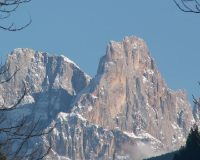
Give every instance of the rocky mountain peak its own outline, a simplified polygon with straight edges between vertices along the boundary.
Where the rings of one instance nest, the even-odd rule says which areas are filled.
[[[132,36],[124,38],[123,42],[117,42],[111,41],[108,45],[106,55],[101,58],[96,76],[92,81],[83,94],[81,94],[74,104],[75,105],[74,110],[81,114],[85,118],[92,123],[94,123],[109,129],[115,129],[117,128],[123,131],[137,135],[148,133],[157,139],[168,147],[173,147],[175,148],[184,142],[184,138],[187,134],[193,119],[191,109],[186,97],[182,91],[173,91],[168,88],[160,74],[153,59],[149,53],[148,47],[144,41],[139,38]],[[175,142],[174,137],[179,137]]]
[[[144,49],[148,50],[147,45],[146,45],[145,41],[140,38],[133,36],[128,36],[130,37],[125,37],[121,42],[111,41],[110,42],[108,45],[107,50],[107,55],[113,58],[113,60],[115,59],[119,59],[124,57],[128,57],[132,55],[137,54],[137,50],[141,49],[145,50]],[[144,54],[148,53],[148,51],[146,52],[141,52],[144,53],[140,56],[146,56],[144,57],[148,56]]]
[[[119,65],[125,67],[130,69],[128,70],[142,70],[140,71],[147,69],[151,70],[155,70],[155,65],[154,61],[151,57],[147,46],[145,42],[141,39],[134,36],[129,36],[131,37],[125,37],[122,42],[120,42],[110,41],[110,42],[107,47],[106,55],[101,58],[98,69],[98,73],[96,74],[100,74],[109,69],[114,67],[115,66]]]
[[[6,64],[7,66],[9,65],[9,74],[15,73],[16,67],[20,69],[18,73],[16,74],[16,78],[18,82],[24,80],[30,85],[34,92],[40,91],[50,87],[51,88],[62,88],[68,90],[70,94],[75,94],[79,92],[81,90],[88,84],[90,80],[90,76],[89,76],[80,69],[77,64],[76,64],[72,61],[66,57],[62,55],[61,56],[49,55],[48,53],[36,51],[26,48],[18,48],[13,51],[8,57]],[[78,86],[76,81],[80,81],[79,85]],[[76,79],[75,78],[76,76],[80,77]]]
[[[185,143],[185,139],[191,126],[194,121],[190,105],[184,92],[180,91],[174,91],[168,88],[155,64],[153,59],[145,42],[141,39],[134,36],[125,37],[121,42],[112,41],[108,44],[106,54],[101,58],[96,76],[91,81],[89,76],[82,71],[73,61],[64,56],[51,56],[47,53],[37,52],[31,49],[16,49],[8,57],[6,65],[9,66],[9,70],[2,78],[9,77],[16,69],[17,65],[20,69],[14,78],[7,84],[0,84],[0,101],[8,101],[10,104],[21,92],[21,83],[23,80],[32,91],[23,99],[27,102],[21,104],[15,111],[9,115],[12,117],[29,114],[31,118],[36,118],[41,117],[43,127],[48,128],[49,124],[56,122],[56,127],[51,134],[52,136],[52,152],[48,155],[47,159],[122,159],[130,160],[134,158],[138,160],[161,153],[177,149]],[[48,141],[48,137],[41,140],[44,144]],[[38,138],[36,142],[42,142]],[[195,113],[199,113],[199,109]]]
[[[91,78],[84,72],[72,61],[65,56],[61,56],[49,55],[48,53],[36,51],[29,49],[17,48],[9,55],[5,65],[2,69],[8,68],[8,71],[0,78],[5,79],[9,78],[17,69],[19,69],[16,74],[9,83],[5,83],[0,85],[0,92],[3,92],[0,96],[0,101],[5,103],[8,107],[16,101],[16,97],[20,97],[23,93],[24,82],[29,91],[29,92],[24,99],[22,106],[27,105],[31,105],[25,110],[30,110],[26,113],[30,114],[33,109],[34,111],[34,115],[43,117],[45,121],[46,120],[50,120],[54,116],[61,111],[69,112],[71,108],[70,107],[73,98],[83,89],[88,85]]]

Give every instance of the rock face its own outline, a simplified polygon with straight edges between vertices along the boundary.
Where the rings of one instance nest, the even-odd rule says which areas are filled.
[[[150,55],[147,47],[144,41],[135,37],[127,37],[121,42],[110,42],[108,46],[106,55],[101,59],[96,77],[92,80],[90,84],[86,89],[85,93],[81,93],[80,97],[76,101],[74,111],[78,112],[89,121],[109,129],[119,128],[120,130],[139,135],[144,133],[148,133],[162,143],[164,148],[169,149],[174,149],[184,143],[185,138],[192,123],[193,119],[191,108],[187,100],[186,95],[183,91],[178,91],[176,92],[169,89],[163,80],[153,60]]]
[[[197,122],[199,126],[200,124],[200,99],[195,99],[195,104],[193,108],[193,115],[196,122],[196,124]]]
[[[10,113],[10,117],[18,118],[20,114],[25,114],[35,118],[41,117],[42,123],[44,128],[48,128],[50,124],[56,122],[56,127],[51,134],[53,145],[51,152],[45,159],[70,159],[74,160],[78,159],[89,160],[98,159],[107,160],[122,159],[139,160],[147,157],[179,148],[184,142],[190,128],[194,120],[191,107],[183,91],[173,91],[169,89],[160,74],[153,59],[151,57],[148,48],[144,41],[136,37],[127,37],[121,42],[116,42],[112,41],[108,44],[106,55],[101,58],[96,76],[92,79],[86,74],[73,62],[63,56],[50,56],[46,53],[36,52],[29,49],[17,49],[9,56],[5,67],[9,65],[9,70],[2,76],[2,80],[11,76],[18,65],[20,69],[11,81],[0,85],[0,103],[8,106],[14,103],[18,97],[22,94],[23,80],[31,92],[24,99],[17,111]],[[42,140],[44,144],[48,139],[47,137]],[[42,141],[40,139],[35,141]]]
[[[6,106],[13,105],[16,101],[16,97],[20,97],[23,91],[23,81],[27,87],[29,92],[24,99],[21,105],[25,108],[22,112],[24,115],[24,112],[33,114],[38,117],[42,118],[43,120],[47,120],[51,121],[59,112],[70,112],[71,108],[70,107],[72,100],[76,95],[80,91],[87,86],[90,80],[90,77],[82,71],[80,69],[77,65],[64,56],[48,56],[47,53],[36,52],[30,49],[15,49],[8,57],[6,64],[2,69],[8,68],[8,70],[2,78],[2,80],[7,79],[16,71],[16,66],[19,70],[9,83],[5,83],[0,86],[1,93],[0,97],[1,103],[5,103]],[[33,107],[28,107],[31,105]]]

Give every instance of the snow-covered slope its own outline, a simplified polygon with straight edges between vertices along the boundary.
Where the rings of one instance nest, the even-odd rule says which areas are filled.
[[[58,157],[68,157],[72,159],[81,159],[85,160],[92,159],[106,159],[104,160],[111,159],[130,159],[143,158],[148,155],[155,155],[156,147],[162,147],[161,142],[154,138],[150,135],[146,133],[145,135],[137,136],[132,133],[124,132],[118,129],[109,130],[104,128],[103,127],[89,122],[79,114],[75,114],[73,113],[69,114],[65,113],[60,113],[56,120],[57,125],[56,129],[52,132],[51,136],[53,137],[53,152],[49,155],[50,159],[53,157],[56,159]],[[132,153],[137,153],[135,155]],[[135,158],[131,157],[134,156]]]
[[[44,129],[47,128],[53,123],[57,123],[56,127],[51,134],[52,138],[52,150],[46,159],[58,160],[64,160],[68,159],[79,160],[100,159],[104,160],[123,159],[138,160],[176,149],[184,143],[190,127],[194,120],[192,114],[191,107],[183,91],[173,91],[167,87],[158,70],[154,62],[144,41],[134,36],[130,36],[125,38],[122,42],[117,42],[111,41],[108,45],[106,55],[101,58],[96,76],[92,79],[85,73],[73,62],[64,56],[51,56],[46,53],[36,52],[30,49],[15,49],[9,56],[6,64],[10,66],[9,72],[0,78],[4,79],[13,73],[18,65],[20,69],[14,78],[8,83],[0,85],[0,103],[4,103],[8,106],[15,102],[17,97],[21,96],[24,81],[31,92],[24,99],[19,108],[9,114],[10,118],[16,119],[21,115],[27,115],[36,119],[40,118]],[[49,139],[42,139],[44,144]],[[42,141],[40,139],[35,141]]]

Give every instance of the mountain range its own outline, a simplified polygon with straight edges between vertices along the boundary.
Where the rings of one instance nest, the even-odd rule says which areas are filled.
[[[16,75],[11,79],[9,83],[4,83],[0,85],[0,103],[8,106],[15,102],[17,97],[21,96],[24,82],[30,91],[24,98],[21,104],[14,110],[8,113],[8,117],[14,121],[23,116],[26,116],[36,120],[39,118],[43,129],[47,129],[56,122],[56,126],[50,134],[52,141],[52,148],[50,153],[45,159],[60,160],[130,160],[140,160],[176,150],[184,144],[191,127],[195,122],[199,123],[200,110],[196,105],[193,110],[188,100],[185,92],[181,90],[175,91],[171,90],[163,79],[149,50],[146,43],[140,38],[133,36],[125,37],[125,38],[120,42],[110,41],[107,47],[106,53],[100,60],[97,72],[95,76],[91,77],[80,69],[78,65],[63,55],[60,56],[50,55],[48,53],[35,51],[31,49],[21,48],[15,49],[12,53],[8,55],[5,66],[9,66],[9,70],[0,78],[5,79],[14,73],[17,65],[20,69]],[[49,137],[43,137],[34,139],[33,145],[40,143],[44,144],[49,141]]]

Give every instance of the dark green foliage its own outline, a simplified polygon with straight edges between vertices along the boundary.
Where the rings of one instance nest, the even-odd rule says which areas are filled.
[[[4,156],[1,152],[0,154],[0,160],[7,160],[6,156]]]
[[[180,148],[179,151],[174,152],[165,154],[166,155],[160,155],[162,156],[154,157],[146,160],[200,160],[200,133],[197,125],[195,125],[192,127],[187,139],[186,144],[185,146]]]
[[[198,126],[196,125],[194,125],[190,132],[190,134],[189,134],[186,142],[186,146],[181,148],[175,155],[173,159],[174,160],[200,160],[200,133],[198,129]]]

